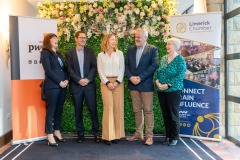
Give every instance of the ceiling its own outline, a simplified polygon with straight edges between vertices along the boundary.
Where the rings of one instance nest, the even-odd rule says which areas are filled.
[[[178,4],[177,8],[180,13],[182,13],[192,5],[194,0],[174,0],[179,3]],[[32,4],[36,9],[37,7],[38,2],[43,2],[46,0],[26,0],[31,4]],[[80,1],[78,0],[67,0],[70,1]],[[60,1],[61,0],[54,0],[56,1]],[[53,0],[51,0],[53,1],[55,1]]]

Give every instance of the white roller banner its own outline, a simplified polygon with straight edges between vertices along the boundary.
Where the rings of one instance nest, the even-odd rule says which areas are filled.
[[[46,110],[45,101],[41,101],[41,93],[40,84],[44,78],[44,73],[43,68],[40,62],[40,52],[42,48],[42,42],[45,34],[49,33],[53,33],[57,34],[57,20],[53,19],[46,19],[30,17],[10,16],[10,39],[11,69],[11,79],[12,101],[12,107],[13,139],[12,144],[16,144],[45,139],[46,138],[45,129],[45,120]]]
[[[173,16],[170,18],[171,28],[171,36],[173,36],[181,39],[182,43],[179,53],[183,56],[186,62],[187,70],[184,82],[184,88],[182,92],[182,97],[179,109],[180,125],[180,135],[188,137],[214,140],[218,141],[221,140],[220,131],[220,81],[221,53],[220,46],[221,48],[221,35],[222,15],[219,11],[218,13],[211,13],[197,14]]]
[[[177,37],[187,39],[194,41],[201,42],[211,45],[219,47],[221,47],[221,20],[222,14],[219,12],[214,12],[214,13],[194,14],[183,15],[177,16],[171,16],[170,20],[171,28],[171,35]]]

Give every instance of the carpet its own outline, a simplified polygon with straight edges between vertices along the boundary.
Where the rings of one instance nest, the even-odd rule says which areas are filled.
[[[92,137],[86,137],[83,143],[76,143],[77,137],[72,135],[65,137],[67,142],[59,143],[59,147],[53,147],[47,146],[47,140],[41,141],[28,143],[27,145],[21,144],[13,146],[0,155],[0,159],[3,160],[17,159],[18,160],[159,160],[163,159],[178,160],[185,160],[187,159],[192,160],[196,160],[200,159],[205,160],[218,160],[222,159],[219,157],[202,143],[201,141],[197,140],[193,140],[189,138],[181,138],[176,146],[167,146],[162,144],[164,137],[159,136],[154,138],[154,143],[152,146],[148,146],[144,145],[144,141],[136,141],[130,142],[125,140],[121,140],[118,144],[113,144],[110,146],[104,144],[103,142],[99,143],[95,143]]]

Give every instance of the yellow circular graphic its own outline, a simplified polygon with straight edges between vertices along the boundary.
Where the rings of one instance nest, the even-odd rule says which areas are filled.
[[[176,30],[178,33],[182,33],[186,32],[186,24],[182,22],[180,24],[179,22],[176,26]]]
[[[198,122],[200,123],[204,121],[204,118],[202,116],[198,116],[197,119]]]
[[[209,113],[207,114],[202,116],[198,116],[196,120],[198,120],[197,121],[194,126],[193,130],[192,135],[196,136],[205,137],[209,137],[213,138],[220,139],[219,130],[219,120],[220,114],[218,113]]]

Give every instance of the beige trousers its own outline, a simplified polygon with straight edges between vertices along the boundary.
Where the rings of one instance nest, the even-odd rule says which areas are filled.
[[[117,88],[113,90],[109,90],[107,86],[106,85],[102,83],[100,84],[103,103],[103,110],[102,129],[102,139],[110,141],[115,139],[119,139],[123,137],[125,137],[124,124],[124,84],[123,82],[119,84]],[[108,78],[110,82],[115,82],[116,78]]]
[[[135,118],[135,127],[136,129],[135,134],[142,136],[143,134],[144,119],[145,119],[146,133],[145,133],[147,137],[152,137],[153,135],[154,120],[153,107],[153,96],[154,92],[146,92],[134,91],[130,91],[131,97],[132,98],[133,110]]]

